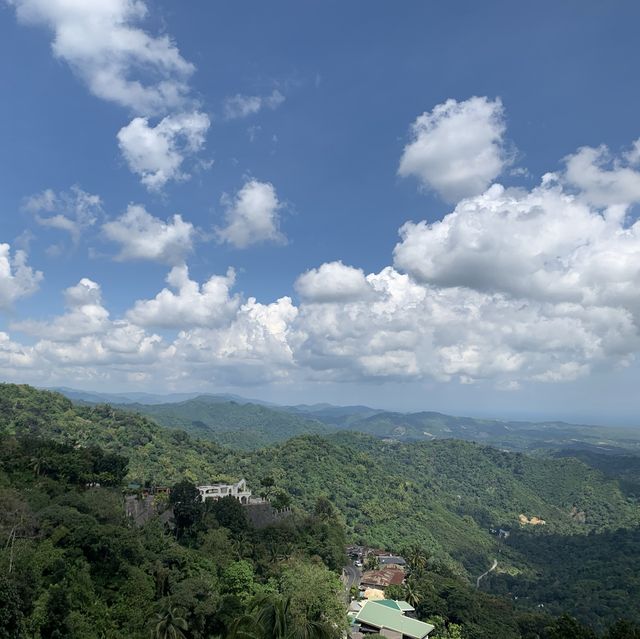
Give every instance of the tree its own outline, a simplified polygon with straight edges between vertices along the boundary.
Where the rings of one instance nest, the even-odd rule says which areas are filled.
[[[261,639],[287,639],[292,632],[291,598],[276,594],[268,593],[257,597],[252,602],[250,608],[254,615],[254,621],[258,628]]]
[[[409,580],[405,586],[405,594],[406,600],[409,604],[415,608],[418,606],[422,598],[420,594],[416,588],[416,584],[414,580]]]
[[[168,606],[167,608],[156,615],[156,622],[152,633],[153,639],[185,639],[188,628],[186,620],[180,616],[175,608]]]
[[[463,626],[455,623],[450,623],[442,617],[438,616],[429,619],[428,623],[432,624],[435,628],[433,634],[429,635],[429,639],[464,639]]]
[[[404,556],[412,572],[417,573],[421,572],[426,569],[428,558],[427,553],[418,545],[414,544],[405,551]]]
[[[546,639],[596,639],[595,633],[589,628],[582,624],[574,618],[567,615],[563,615],[554,621],[551,625],[546,628]]]
[[[275,479],[271,476],[266,476],[261,479],[261,485],[262,489],[260,493],[264,499],[269,499],[269,498],[274,490],[276,485]]]
[[[399,585],[392,584],[385,589],[385,598],[394,600],[399,601],[404,600],[406,596],[405,591],[403,587]]]
[[[254,569],[251,563],[245,560],[232,562],[223,572],[221,578],[221,586],[223,593],[237,597],[242,602],[247,602],[255,593]]]
[[[170,495],[170,503],[173,508],[176,536],[179,540],[193,535],[196,531],[197,526],[201,521],[204,510],[199,491],[193,483],[187,481],[183,481],[176,484],[172,489]]]
[[[17,590],[14,584],[4,577],[0,576],[0,639],[19,639],[22,635],[21,629],[22,623],[21,601]]]
[[[297,560],[292,560],[285,568],[280,579],[280,589],[283,595],[290,599],[289,607],[297,628],[301,632],[311,637],[330,628],[333,636],[338,637],[346,630],[346,618],[344,608],[344,592],[343,587],[337,576],[320,563]]]
[[[314,512],[315,516],[324,521],[330,521],[336,519],[336,512],[333,505],[329,499],[325,496],[321,496],[317,498]]]
[[[604,639],[640,639],[640,626],[637,624],[628,620],[623,619],[619,620],[610,627],[604,636]]]
[[[241,533],[247,529],[249,525],[245,509],[239,501],[232,496],[228,495],[214,502],[210,508],[213,515],[220,525],[226,528],[235,534]]]

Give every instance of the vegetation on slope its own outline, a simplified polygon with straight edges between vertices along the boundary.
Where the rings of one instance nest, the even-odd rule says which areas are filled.
[[[253,450],[303,434],[321,434],[331,432],[330,428],[316,420],[250,403],[242,404],[231,401],[222,401],[214,397],[201,396],[187,401],[152,405],[138,404],[129,404],[120,408],[147,415],[163,426],[182,430],[197,437],[214,441],[228,447],[243,450]]]
[[[633,496],[620,490],[618,482],[574,459],[534,458],[461,441],[443,440],[415,443],[388,442],[356,433],[340,433],[326,437],[312,436],[297,437],[273,448],[256,451],[228,451],[211,442],[194,440],[185,433],[163,429],[145,417],[102,406],[77,407],[58,395],[21,386],[0,385],[0,432],[9,435],[38,435],[77,447],[99,446],[112,454],[129,456],[127,479],[167,485],[185,479],[207,481],[224,475],[245,476],[254,490],[263,480],[290,495],[295,508],[312,511],[319,497],[327,496],[345,518],[349,539],[400,551],[415,543],[430,555],[430,570],[454,579],[463,576],[471,582],[499,556],[499,567],[486,583],[492,589],[512,597],[519,591],[519,603],[535,607],[546,601],[540,592],[552,582],[555,591],[567,593],[561,608],[575,612],[594,624],[611,622],[625,611],[640,619],[638,605],[609,595],[615,583],[626,587],[623,555],[615,548],[617,529],[630,532],[624,551],[629,559],[640,555],[633,532],[638,526],[638,506]],[[576,573],[576,556],[588,556],[593,544],[601,546],[588,570]],[[520,515],[542,518],[546,523],[535,528],[518,524]],[[587,587],[596,605],[590,617],[581,609]],[[512,530],[509,539],[501,542],[489,530],[500,527]],[[580,587],[574,588],[573,575],[579,575]],[[607,565],[606,555],[619,558]]]
[[[193,484],[178,485],[171,495],[177,526],[168,529],[155,519],[143,528],[135,528],[125,519],[120,487],[87,486],[87,482],[103,475],[103,466],[112,462],[122,471],[110,479],[115,485],[124,473],[123,460],[97,450],[72,447],[48,441],[0,436],[0,536],[9,542],[0,545],[0,639],[106,639],[162,637],[185,637],[201,639],[237,634],[258,639],[273,639],[264,614],[286,601],[283,623],[297,632],[287,639],[339,639],[345,626],[343,591],[336,572],[343,562],[344,534],[337,514],[323,506],[320,514],[300,515],[274,527],[258,530],[251,528],[241,505],[230,497],[208,507],[200,502]],[[313,582],[314,589],[302,587]]]
[[[74,446],[99,446],[111,452],[125,454],[129,459],[128,480],[136,483],[168,485],[185,478],[195,482],[205,482],[224,474],[227,464],[225,460],[233,454],[211,442],[194,440],[183,432],[165,430],[144,416],[115,409],[107,405],[79,406],[59,394],[46,391],[40,391],[25,385],[0,384],[0,434],[19,435],[34,435]]]

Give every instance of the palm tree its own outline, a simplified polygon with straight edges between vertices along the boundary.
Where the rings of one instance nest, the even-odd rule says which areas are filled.
[[[187,631],[188,627],[186,620],[179,616],[175,608],[170,605],[167,609],[161,612],[156,614],[156,624],[152,632],[152,639],[186,639],[185,631]]]
[[[289,636],[289,639],[335,639],[337,635],[336,630],[332,625],[322,618],[320,614],[313,616],[305,616],[303,620],[298,620]]]
[[[290,598],[275,594],[267,594],[255,598],[251,605],[251,609],[254,613],[254,619],[255,623],[259,629],[260,636],[264,639],[285,639],[290,636],[292,629],[290,626],[291,614],[291,602]]]
[[[38,454],[31,457],[30,460],[30,465],[35,475],[38,476],[41,474],[44,465],[45,459],[43,455]]]
[[[413,545],[405,552],[405,557],[412,572],[420,572],[426,568],[428,560],[428,557],[422,548],[417,545]]]
[[[412,581],[408,581],[405,586],[405,594],[406,600],[412,607],[416,608],[422,599],[420,593],[415,589],[415,585]]]

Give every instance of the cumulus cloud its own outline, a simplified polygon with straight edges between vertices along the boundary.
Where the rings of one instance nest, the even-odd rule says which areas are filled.
[[[590,147],[582,147],[576,153],[565,158],[566,166],[563,178],[571,186],[577,188],[585,199],[597,206],[624,205],[640,202],[640,171],[632,167],[640,162],[640,140],[636,140],[630,151],[619,157],[613,157],[608,148],[604,144],[596,148]]]
[[[174,215],[172,219],[166,222],[149,214],[142,205],[129,205],[126,212],[120,217],[103,225],[102,229],[105,237],[121,246],[120,252],[115,259],[122,261],[127,260],[148,260],[167,263],[174,265],[182,263],[185,257],[192,249],[194,233],[194,228],[192,224],[183,220],[180,215]]]
[[[269,304],[258,303],[255,298],[249,298],[239,309],[233,320],[223,327],[216,330],[201,328],[180,332],[174,343],[176,357],[186,369],[197,375],[207,370],[207,375],[235,384],[248,384],[263,383],[286,378],[295,370],[294,353],[290,342],[293,323],[299,312],[288,296]]]
[[[287,240],[279,230],[280,218],[279,213],[282,208],[282,204],[278,199],[275,188],[271,183],[258,181],[253,178],[241,188],[234,197],[224,196],[222,202],[226,209],[226,226],[216,229],[218,238],[222,242],[226,242],[238,248],[245,248],[251,245],[266,242],[283,242]]]
[[[296,280],[295,287],[302,298],[309,302],[329,302],[350,301],[366,297],[370,294],[371,289],[365,278],[364,272],[360,269],[345,265],[340,261],[322,264],[319,268],[306,271]]]
[[[598,369],[629,365],[640,349],[640,222],[632,218],[633,180],[606,178],[606,188],[593,186],[592,169],[607,173],[634,168],[634,150],[605,166],[596,158],[587,163],[584,171],[549,174],[533,189],[506,189],[496,183],[480,194],[465,198],[438,222],[410,222],[402,226],[392,265],[371,274],[338,261],[325,263],[300,275],[294,284],[301,301],[296,305],[286,296],[268,304],[233,293],[234,272],[213,276],[201,284],[193,279],[183,261],[192,244],[194,228],[177,216],[167,223],[151,216],[141,207],[132,206],[122,217],[104,226],[106,235],[121,245],[120,259],[152,259],[173,265],[164,288],[154,298],[138,300],[121,318],[111,319],[95,282],[85,279],[65,291],[66,313],[47,322],[22,322],[13,326],[37,339],[34,345],[22,345],[6,333],[0,334],[0,371],[31,371],[31,375],[52,374],[119,375],[121,379],[192,386],[199,381],[243,384],[281,381],[456,380],[462,383],[490,382],[499,388],[512,389],[528,382],[558,382],[576,379]],[[256,239],[265,225],[255,224],[255,212],[280,208],[273,186],[251,180],[228,204],[228,241],[244,247]],[[5,271],[15,278],[20,267],[11,261],[5,248]],[[163,328],[163,338],[149,331],[152,326]]]
[[[280,106],[285,100],[285,96],[275,88],[271,94],[264,96],[256,95],[252,96],[239,94],[226,98],[224,105],[224,116],[228,120],[243,118],[256,114],[264,108],[268,108],[274,110]]]
[[[319,305],[301,305],[294,329],[295,361],[313,371],[316,379],[344,380],[383,379],[457,379],[463,382],[489,380],[501,384],[528,380],[551,381],[569,380],[585,374],[594,366],[628,362],[631,355],[639,347],[637,332],[631,313],[626,308],[588,307],[577,304],[554,304],[513,298],[504,294],[492,294],[461,287],[440,287],[415,282],[408,275],[388,266],[379,273],[366,276],[376,295],[374,301],[356,301]]]
[[[436,191],[445,201],[456,202],[462,198],[476,195],[485,190],[510,162],[510,156],[506,153],[503,139],[506,128],[503,109],[500,99],[492,101],[485,97],[474,97],[462,102],[450,99],[419,116],[411,126],[411,140],[404,148],[398,171],[400,177],[415,176],[423,188]]]
[[[12,255],[11,246],[7,243],[0,243],[0,309],[6,309],[12,306],[14,302],[20,298],[30,295],[36,291],[43,276],[40,271],[36,271],[27,264],[27,253],[23,250],[17,250]]]
[[[195,67],[183,58],[174,42],[167,35],[151,36],[139,26],[148,13],[144,0],[94,0],[88,2],[61,0],[7,0],[15,9],[19,22],[44,26],[53,32],[52,50],[56,57],[65,61],[97,97],[116,103],[140,113],[149,114],[165,112],[183,106],[188,92],[188,80]]]
[[[197,326],[216,326],[233,316],[240,303],[238,295],[231,296],[230,291],[235,282],[235,273],[232,268],[228,270],[226,276],[213,276],[202,285],[189,278],[188,266],[184,265],[175,266],[170,272],[166,281],[174,291],[164,288],[154,299],[137,301],[134,306],[127,314],[127,318],[133,323],[140,326],[151,326],[169,328],[185,328]]]
[[[99,196],[87,193],[74,184],[68,192],[55,192],[49,189],[26,198],[24,205],[25,210],[34,214],[36,222],[41,226],[58,229],[69,233],[74,243],[77,244],[83,231],[95,224],[102,212],[102,201]]]
[[[118,132],[119,147],[131,171],[139,175],[143,184],[151,191],[161,190],[169,181],[188,179],[189,175],[181,170],[186,157],[198,152],[203,147],[210,122],[206,113],[194,112],[167,116],[154,127],[149,125],[149,119],[141,117],[135,118]]]
[[[59,342],[75,341],[83,337],[103,333],[109,325],[109,313],[102,303],[100,286],[95,282],[87,278],[83,278],[75,285],[65,290],[65,300],[68,310],[65,314],[47,322],[30,320],[14,323],[11,328],[20,331],[29,335]]]
[[[640,223],[625,224],[624,209],[612,208],[603,214],[578,197],[564,192],[560,185],[546,182],[531,191],[507,190],[496,184],[484,194],[461,202],[454,211],[435,223],[407,223],[400,230],[402,241],[395,248],[395,264],[421,282],[441,287],[464,287],[487,293],[502,293],[512,297],[558,303],[617,306],[637,310],[634,301],[640,276]]]

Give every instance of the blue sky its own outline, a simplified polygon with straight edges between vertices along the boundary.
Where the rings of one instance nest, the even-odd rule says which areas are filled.
[[[4,0],[0,5],[0,140],[0,205],[3,211],[0,263],[0,373],[4,380],[108,390],[229,390],[276,401],[327,401],[510,417],[557,417],[613,423],[634,423],[640,400],[636,399],[640,274],[640,227],[634,226],[640,197],[639,86],[632,76],[640,57],[634,41],[640,10],[635,2],[443,3],[405,2],[400,9],[385,2],[189,2],[94,0]]]

